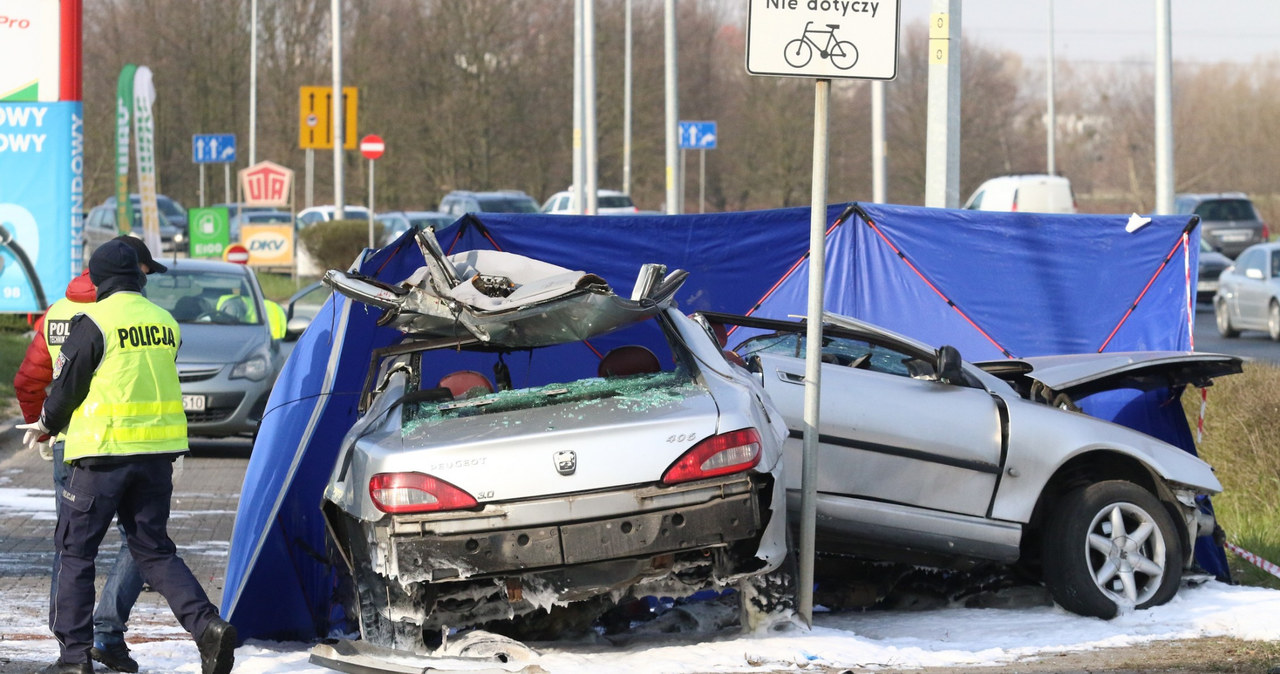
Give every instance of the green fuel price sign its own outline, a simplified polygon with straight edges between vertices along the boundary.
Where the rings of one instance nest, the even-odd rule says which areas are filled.
[[[212,207],[189,209],[190,257],[195,258],[220,258],[230,241],[230,231],[227,207]]]

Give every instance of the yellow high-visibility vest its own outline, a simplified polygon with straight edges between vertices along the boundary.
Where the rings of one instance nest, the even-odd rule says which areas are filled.
[[[104,355],[92,379],[87,396],[73,414],[67,430],[64,460],[68,462],[91,456],[116,456],[179,452],[187,450],[187,425],[175,361],[180,338],[179,325],[168,312],[136,293],[119,292],[93,304],[83,305],[82,310],[101,330],[105,344]]]

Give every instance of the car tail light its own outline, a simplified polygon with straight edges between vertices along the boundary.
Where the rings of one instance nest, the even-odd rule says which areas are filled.
[[[1265,222],[1262,225],[1262,241],[1265,242],[1270,241],[1271,237],[1270,233],[1269,228]]]
[[[474,497],[454,485],[429,475],[415,472],[380,473],[373,476],[369,483],[370,495],[376,507],[381,511],[394,514],[457,510],[475,507],[477,503]]]
[[[761,454],[761,441],[758,432],[752,427],[717,435],[705,439],[686,452],[667,469],[662,478],[664,484],[673,484],[746,471],[758,464]]]

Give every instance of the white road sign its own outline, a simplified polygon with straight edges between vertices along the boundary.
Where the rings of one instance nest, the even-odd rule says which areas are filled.
[[[750,74],[822,78],[893,79],[896,75],[899,34],[900,0],[750,0],[747,33],[746,69]]]

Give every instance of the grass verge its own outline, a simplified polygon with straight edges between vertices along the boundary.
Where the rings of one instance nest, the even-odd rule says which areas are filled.
[[[1200,456],[1213,466],[1225,490],[1213,499],[1215,513],[1230,542],[1271,562],[1280,564],[1280,426],[1274,422],[1280,414],[1280,367],[1268,363],[1248,362],[1240,375],[1222,378],[1208,388],[1204,436],[1199,447]],[[1280,589],[1280,580],[1229,551],[1229,558],[1234,577],[1242,583]],[[1189,386],[1183,397],[1183,404],[1192,428],[1196,427],[1200,404],[1200,390]]]

